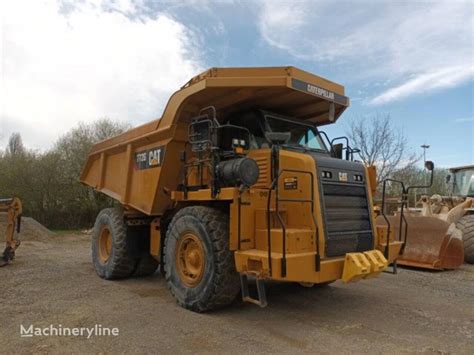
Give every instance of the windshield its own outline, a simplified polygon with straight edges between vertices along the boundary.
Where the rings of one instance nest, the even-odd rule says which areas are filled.
[[[454,195],[465,196],[474,196],[474,171],[470,171],[466,170],[467,171],[462,171],[454,173]]]
[[[291,138],[287,144],[289,145],[302,147],[303,148],[321,150],[327,152],[326,147],[317,130],[311,126],[280,118],[270,116],[266,116],[266,120],[272,132],[287,132],[291,133]]]

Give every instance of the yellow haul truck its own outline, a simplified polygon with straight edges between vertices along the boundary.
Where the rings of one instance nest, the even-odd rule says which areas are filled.
[[[339,279],[347,282],[376,276],[399,255],[405,243],[388,233],[386,226],[375,227],[372,198],[375,187],[375,170],[353,160],[354,149],[330,139],[317,127],[335,122],[349,105],[343,86],[293,67],[263,68],[213,68],[193,78],[170,98],[161,118],[94,145],[82,173],[81,181],[118,201],[122,207],[100,211],[95,224],[92,239],[93,263],[100,278],[115,279],[154,273],[160,264],[171,292],[181,306],[199,313],[230,304],[241,291],[244,300],[264,306],[266,302],[264,280],[274,280],[312,284],[327,284]],[[256,296],[249,296],[248,281],[256,279]]]

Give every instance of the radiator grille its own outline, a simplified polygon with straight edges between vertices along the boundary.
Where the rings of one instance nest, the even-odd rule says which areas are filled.
[[[373,238],[368,204],[365,186],[343,183],[328,182],[322,181],[322,189],[326,221],[326,239],[325,252],[326,256],[342,256],[349,252],[360,252],[371,250],[373,245]]]

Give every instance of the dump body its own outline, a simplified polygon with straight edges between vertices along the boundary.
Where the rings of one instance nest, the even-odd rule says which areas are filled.
[[[82,182],[134,209],[148,215],[160,215],[168,208],[171,201],[166,189],[173,190],[179,178],[179,154],[185,147],[188,136],[188,125],[204,106],[214,105],[222,120],[237,112],[257,108],[270,108],[284,114],[309,123],[321,125],[335,122],[349,104],[349,98],[344,96],[344,88],[337,84],[293,67],[276,67],[274,68],[213,68],[191,79],[183,88],[172,95],[161,118],[99,143],[93,146],[81,177]],[[161,174],[162,168],[166,170],[166,174]]]

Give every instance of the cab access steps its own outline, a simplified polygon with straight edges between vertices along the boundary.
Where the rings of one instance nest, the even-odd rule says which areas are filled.
[[[248,271],[249,272],[240,273],[241,290],[242,294],[242,301],[252,303],[259,306],[263,308],[267,306],[266,289],[265,291],[264,278],[260,274],[260,273]],[[257,293],[256,298],[250,295],[249,286],[249,275],[251,278],[255,278]]]

